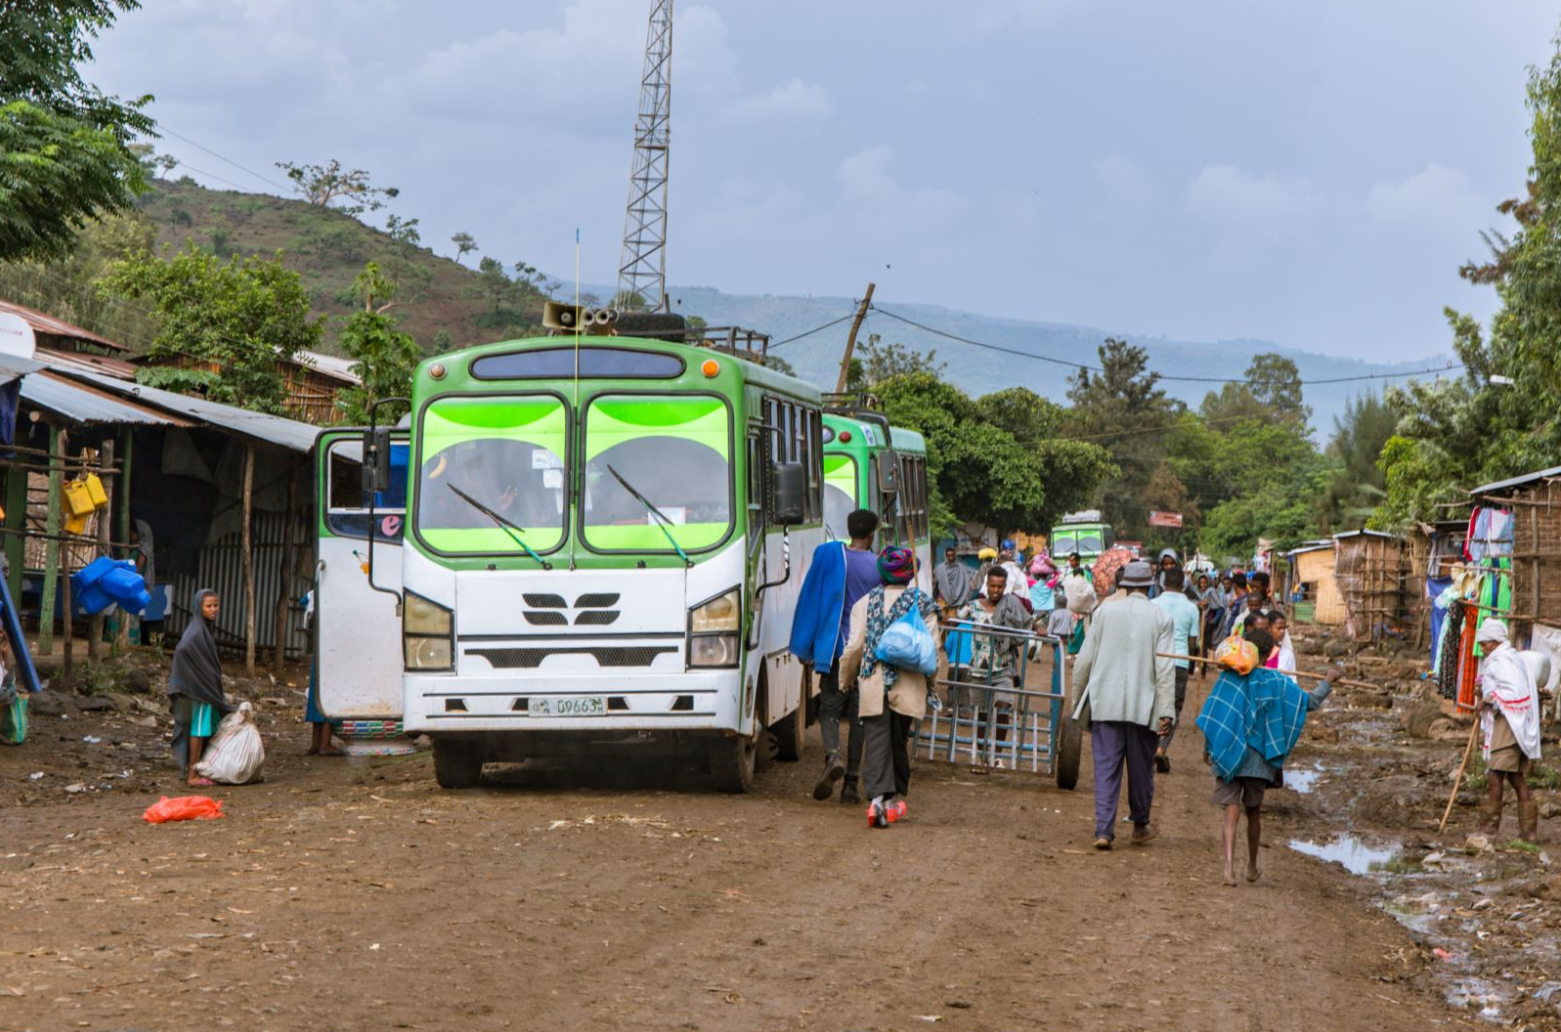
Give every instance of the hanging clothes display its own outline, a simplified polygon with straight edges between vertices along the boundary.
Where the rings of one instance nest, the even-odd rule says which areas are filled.
[[[1467,608],[1461,600],[1455,598],[1447,608],[1435,673],[1436,684],[1441,698],[1454,699],[1458,694],[1458,681],[1464,626]]]
[[[1433,675],[1439,669],[1442,646],[1442,632],[1451,601],[1457,597],[1453,587],[1453,577],[1427,577],[1426,582],[1426,598],[1431,601],[1429,628],[1430,649]]]

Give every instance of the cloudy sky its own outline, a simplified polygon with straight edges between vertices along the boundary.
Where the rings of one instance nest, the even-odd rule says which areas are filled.
[[[1279,4],[1232,0],[959,0],[679,0],[675,36],[669,280],[742,293],[857,295],[874,278],[881,298],[1186,339],[1260,338],[1331,354],[1410,359],[1447,350],[1443,305],[1489,314],[1494,298],[1457,280],[1457,263],[1481,253],[1477,230],[1496,223],[1494,203],[1520,190],[1528,160],[1523,92],[1526,65],[1548,62],[1561,4],[1536,0],[1324,0]],[[150,0],[98,43],[95,80],[109,92],[156,94],[155,116],[172,132],[283,185],[273,162],[340,160],[402,190],[395,211],[421,220],[424,241],[447,253],[451,233],[471,231],[487,254],[573,278],[575,227],[582,232],[586,281],[614,281],[649,0]],[[171,135],[160,144],[203,184],[281,191]]]

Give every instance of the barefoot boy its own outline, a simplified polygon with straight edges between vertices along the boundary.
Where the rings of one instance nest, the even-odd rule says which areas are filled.
[[[1265,789],[1278,783],[1285,760],[1301,734],[1308,712],[1324,702],[1342,671],[1332,667],[1317,688],[1305,692],[1289,676],[1263,666],[1276,644],[1267,630],[1250,629],[1244,637],[1258,649],[1258,667],[1245,677],[1228,670],[1221,672],[1196,722],[1205,735],[1209,757],[1215,771],[1214,804],[1225,807],[1224,838],[1224,885],[1235,886],[1235,847],[1237,828],[1244,809],[1247,820],[1248,863],[1245,878],[1252,883],[1260,877],[1261,812]]]

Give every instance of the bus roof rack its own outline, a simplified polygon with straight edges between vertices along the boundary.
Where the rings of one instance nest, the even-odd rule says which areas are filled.
[[[826,392],[822,395],[826,411],[834,414],[846,416],[862,416],[867,414],[880,415],[883,409],[880,399],[874,394],[867,392]]]

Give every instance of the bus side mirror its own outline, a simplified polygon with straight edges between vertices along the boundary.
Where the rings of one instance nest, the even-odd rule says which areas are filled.
[[[776,464],[773,470],[773,489],[774,503],[773,522],[786,526],[803,523],[806,517],[806,502],[807,478],[805,466],[799,462]]]
[[[887,450],[880,454],[878,463],[879,485],[880,492],[886,494],[896,494],[899,490],[899,461],[897,453],[891,450]]]
[[[363,488],[366,494],[375,495],[388,489],[391,483],[391,428],[385,427],[365,431],[363,439]]]

